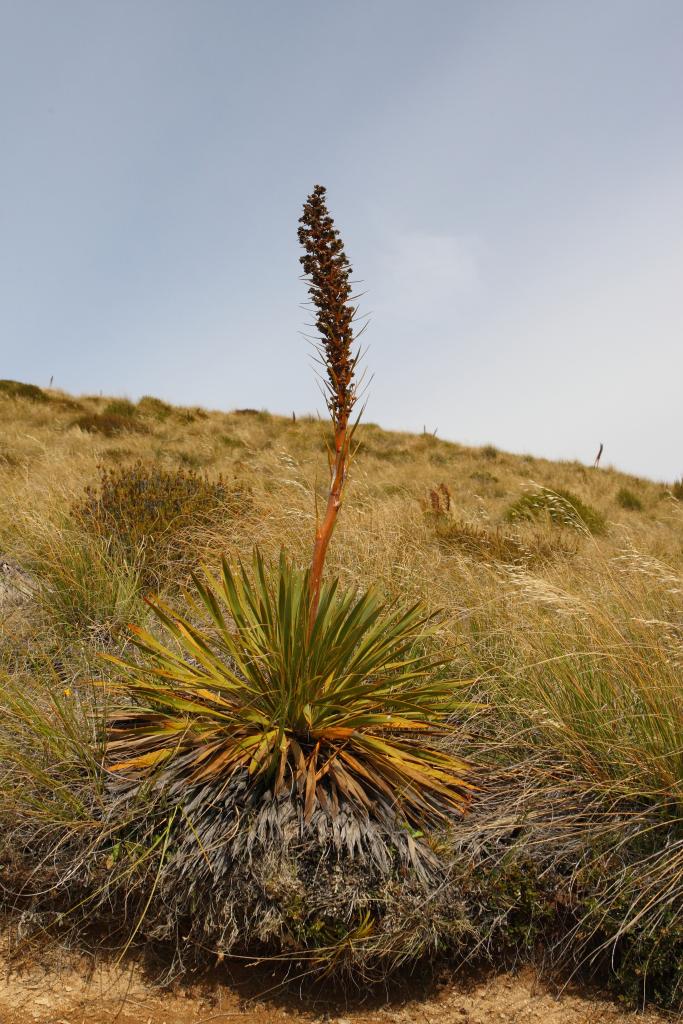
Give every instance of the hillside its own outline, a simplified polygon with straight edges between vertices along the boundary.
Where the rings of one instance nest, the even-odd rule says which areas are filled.
[[[528,962],[590,974],[628,1000],[679,1007],[683,927],[683,707],[680,683],[683,660],[683,506],[681,490],[617,472],[394,432],[361,423],[346,499],[325,572],[358,589],[378,582],[387,599],[424,604],[438,615],[433,643],[460,684],[467,707],[458,713],[457,752],[474,764],[478,789],[469,815],[434,844],[447,869],[428,899],[403,875],[368,881],[356,867],[312,881],[295,858],[287,867],[252,863],[222,898],[239,927],[215,937],[209,904],[182,940],[229,956],[292,951],[370,980],[425,957],[502,966]],[[79,913],[61,918],[64,908],[87,898],[95,922],[107,919],[99,893],[120,926],[113,944],[175,943],[167,927],[173,913],[162,861],[126,868],[121,843],[99,837],[102,809],[84,780],[98,777],[90,737],[101,699],[89,681],[106,673],[100,656],[129,650],[127,623],[151,624],[142,595],[156,590],[174,605],[200,562],[216,570],[222,557],[249,562],[254,545],[274,561],[283,547],[302,566],[310,557],[316,498],[325,499],[326,427],[310,416],[294,420],[255,410],[215,411],[172,407],[150,396],[133,405],[125,399],[68,395],[0,381],[0,655],[2,671],[0,862],[9,921],[19,911],[82,936]],[[133,908],[127,925],[119,907]]]
[[[26,498],[30,487],[53,505],[97,480],[97,465],[115,466],[140,459],[169,468],[181,467],[224,476],[247,484],[265,514],[284,502],[291,511],[301,505],[301,516],[310,519],[310,497],[318,477],[324,481],[325,426],[310,416],[294,421],[262,411],[209,412],[199,408],[177,408],[150,397],[135,405],[124,399],[84,396],[76,398],[58,392],[38,391],[39,398],[13,398],[11,389],[0,381],[1,465],[4,493]],[[532,456],[510,454],[491,447],[469,448],[431,436],[386,431],[372,423],[362,423],[358,431],[359,449],[353,471],[353,483],[339,531],[351,535],[367,518],[370,503],[373,520],[400,521],[404,528],[422,521],[419,505],[431,489],[444,482],[451,491],[454,514],[468,523],[493,526],[503,522],[507,508],[524,493],[539,487],[570,491],[598,510],[610,524],[606,537],[598,542],[605,551],[619,548],[627,537],[656,556],[681,556],[680,504],[672,501],[671,488],[607,468],[596,470],[577,462],[553,462]],[[642,508],[628,508],[628,493],[635,495]],[[285,534],[280,538],[290,544],[293,539]]]

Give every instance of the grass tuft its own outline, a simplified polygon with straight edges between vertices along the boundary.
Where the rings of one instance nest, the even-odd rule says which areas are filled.
[[[49,402],[49,396],[39,387],[35,385],[11,380],[0,380],[0,396],[11,398],[27,400],[33,402]]]
[[[143,433],[147,429],[131,415],[111,412],[106,413],[86,413],[79,417],[73,422],[74,426],[87,433],[100,434],[106,437],[112,437],[124,433]],[[111,405],[119,406],[119,402],[115,402]]]
[[[606,532],[606,518],[597,510],[583,501],[572,492],[560,489],[541,488],[535,491],[524,494],[506,510],[505,517],[509,522],[545,518],[557,525],[598,535]]]
[[[621,487],[617,493],[616,498],[617,503],[624,509],[634,511],[642,511],[643,504],[640,498],[633,491],[626,487]]]

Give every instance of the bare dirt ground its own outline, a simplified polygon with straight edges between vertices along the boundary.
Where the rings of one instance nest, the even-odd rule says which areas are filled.
[[[56,957],[52,952],[39,966],[35,961],[21,969],[5,967],[0,980],[0,1024],[221,1024],[393,1024],[553,1024],[623,1024],[627,1021],[658,1024],[674,1019],[651,1012],[635,1015],[608,1001],[567,989],[559,995],[541,983],[531,969],[516,975],[505,974],[483,980],[453,979],[426,987],[414,978],[410,989],[385,991],[382,995],[373,994],[365,1001],[356,993],[353,1004],[323,991],[302,1000],[296,992],[281,989],[277,978],[268,971],[226,968],[220,983],[204,979],[199,986],[161,989],[149,983],[136,965],[119,967],[103,963],[91,964],[66,954]]]

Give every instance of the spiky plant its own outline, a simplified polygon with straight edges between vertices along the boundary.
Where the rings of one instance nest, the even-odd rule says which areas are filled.
[[[448,720],[459,705],[455,681],[433,677],[443,662],[424,652],[432,627],[419,605],[403,608],[384,604],[376,592],[339,591],[337,580],[323,584],[313,633],[308,628],[310,574],[295,570],[285,559],[271,572],[256,552],[251,576],[243,566],[236,572],[224,560],[221,578],[195,579],[197,598],[189,600],[192,619],[179,614],[158,600],[151,605],[173,645],[168,646],[140,627],[133,630],[133,641],[143,656],[141,664],[107,656],[120,672],[119,688],[136,703],[115,713],[109,724],[107,759],[109,770],[129,780],[151,779],[154,788],[180,795],[201,786],[213,802],[224,798],[235,778],[248,782],[254,799],[298,797],[305,824],[319,811],[335,818],[343,808],[359,820],[378,815],[386,825],[407,824],[421,830],[464,808],[471,787],[464,777],[468,768],[460,759],[434,745],[434,735],[449,732]]]
[[[417,864],[413,835],[464,810],[471,790],[467,765],[435,741],[451,732],[456,682],[436,677],[445,663],[428,655],[434,624],[419,604],[405,607],[384,603],[374,589],[360,595],[321,579],[325,557],[341,502],[350,459],[353,428],[350,419],[357,398],[350,265],[325,203],[325,190],[318,185],[305,204],[299,235],[306,252],[302,262],[316,309],[320,357],[326,373],[325,386],[335,437],[326,514],[317,526],[311,568],[303,573],[284,558],[272,570],[255,551],[253,570],[233,570],[224,560],[221,579],[193,577],[197,596],[189,596],[187,613],[180,613],[156,598],[149,602],[170,642],[133,628],[139,659],[130,662],[110,656],[119,677],[107,685],[124,698],[107,725],[106,763],[116,791],[155,791],[182,809],[205,860],[216,850],[224,871],[228,847],[234,851],[245,835],[263,841],[276,830],[281,839],[296,820],[297,837],[307,832],[354,854],[364,849],[383,870],[393,870],[391,849]],[[421,845],[424,861],[432,855]]]

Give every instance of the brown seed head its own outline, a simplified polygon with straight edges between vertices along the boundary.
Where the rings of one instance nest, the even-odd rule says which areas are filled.
[[[325,386],[327,406],[336,429],[345,428],[356,399],[355,376],[357,357],[352,351],[353,337],[353,324],[357,311],[352,304],[351,267],[338,232],[326,206],[326,189],[318,184],[305,202],[297,236],[305,252],[300,261],[309,284],[309,293],[317,312],[315,324],[319,335],[319,349],[326,372]]]

